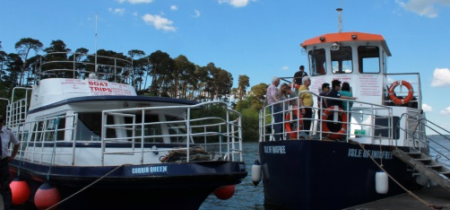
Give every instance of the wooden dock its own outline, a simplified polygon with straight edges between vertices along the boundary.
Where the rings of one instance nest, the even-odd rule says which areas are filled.
[[[434,209],[428,206],[418,199],[407,193],[406,193],[391,197],[368,203],[355,206],[353,207],[343,209],[345,210],[427,210]],[[417,197],[431,205],[437,207],[442,207],[442,209],[450,209],[450,191],[447,190],[440,186],[433,186],[435,187],[426,188],[419,190],[413,192]],[[439,209],[441,208],[434,208]]]

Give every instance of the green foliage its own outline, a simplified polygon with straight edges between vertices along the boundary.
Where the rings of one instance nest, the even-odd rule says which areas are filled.
[[[243,116],[242,122],[243,134],[243,141],[249,142],[250,141],[255,142],[253,141],[258,141],[259,131],[259,113],[251,109],[246,109],[241,112]]]

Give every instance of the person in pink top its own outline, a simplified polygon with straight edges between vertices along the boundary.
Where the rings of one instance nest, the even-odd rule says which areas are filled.
[[[270,110],[269,108],[271,114],[274,119],[274,124],[272,128],[274,129],[275,133],[275,139],[276,141],[281,140],[282,124],[283,115],[282,110],[282,104],[278,103],[279,104],[275,104],[280,101],[281,101],[281,96],[277,88],[280,83],[280,79],[278,77],[274,77],[272,80],[272,84],[268,87],[266,94],[266,98],[268,106],[273,104],[273,106],[269,106]]]

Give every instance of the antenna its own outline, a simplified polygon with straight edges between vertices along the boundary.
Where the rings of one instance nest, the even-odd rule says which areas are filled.
[[[342,8],[338,8],[335,10],[337,10],[339,15],[339,19],[338,22],[339,20],[338,25],[338,32],[342,32],[342,19],[341,14],[343,10]]]
[[[96,13],[95,26],[95,72],[97,72],[97,66],[98,68],[97,63],[97,21],[98,17]]]

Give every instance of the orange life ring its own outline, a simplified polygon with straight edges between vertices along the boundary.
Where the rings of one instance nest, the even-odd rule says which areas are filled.
[[[295,108],[292,112],[288,112],[288,113],[285,117],[285,129],[291,139],[297,139],[297,132],[301,130],[302,130],[303,126],[303,122],[301,113],[299,116],[299,109]],[[297,126],[297,130],[295,131],[292,130],[291,123],[289,122],[293,121],[291,119],[291,113],[293,113],[299,120],[299,125]]]
[[[400,81],[402,85],[407,87],[408,89],[408,94],[405,99],[400,99],[395,96],[394,89],[399,85],[399,81],[396,81],[393,83],[391,85],[388,92],[389,94],[390,99],[396,104],[400,105],[408,103],[412,98],[414,93],[412,85],[409,82],[402,80]]]
[[[342,137],[347,134],[347,115],[345,111],[341,108],[338,108],[337,112],[338,111],[340,112],[340,116],[342,121],[342,125],[341,129],[337,132],[335,133],[331,133],[328,137],[328,138],[333,139],[338,139]],[[330,115],[335,111],[334,107],[328,107],[322,114],[322,132],[330,132],[326,123],[327,123],[328,117]]]
[[[300,85],[296,84],[297,83],[292,83],[292,88],[293,88],[297,90],[300,88]]]

